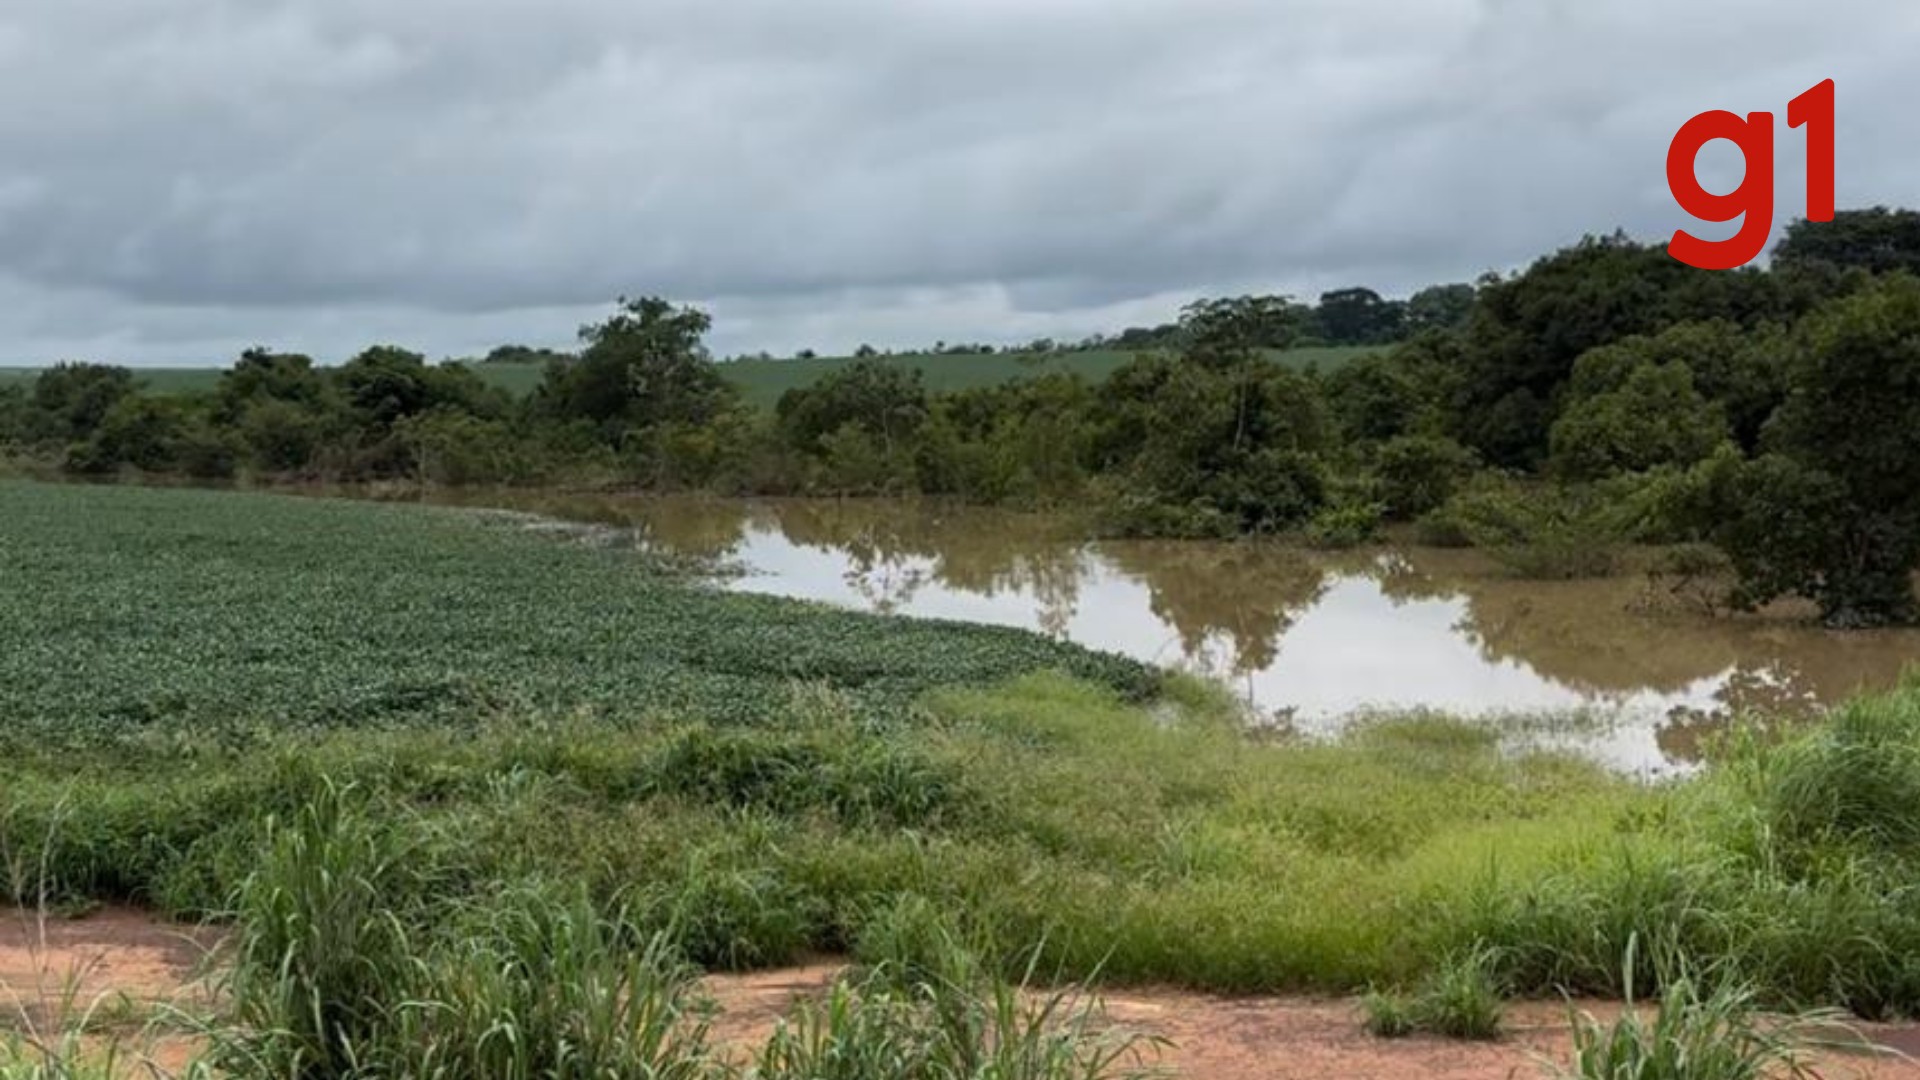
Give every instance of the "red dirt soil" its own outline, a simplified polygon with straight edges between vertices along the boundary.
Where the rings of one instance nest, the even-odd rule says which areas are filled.
[[[1123,1028],[1172,1041],[1156,1060],[1176,1075],[1211,1080],[1392,1080],[1426,1076],[1442,1080],[1500,1080],[1545,1076],[1547,1062],[1563,1060],[1567,1049],[1567,1008],[1555,1003],[1520,1003],[1509,1011],[1510,1036],[1497,1043],[1475,1044],[1424,1038],[1385,1041],[1364,1034],[1353,1001],[1284,997],[1225,997],[1162,989],[1123,989],[1105,995],[1109,1018]],[[65,1001],[84,1008],[121,997],[140,1008],[166,1003],[189,1009],[206,1006],[207,990],[195,977],[217,936],[156,921],[140,912],[112,909],[71,921],[0,910],[0,1032],[44,1033],[56,1022]],[[702,985],[722,1009],[714,1025],[715,1040],[729,1047],[749,1047],[762,1039],[796,998],[822,993],[840,969],[831,963],[794,969],[708,979]],[[1837,1052],[1822,1063],[1823,1076],[1869,1080],[1920,1080],[1920,1063],[1896,1057]],[[1862,1032],[1872,1041],[1920,1056],[1920,1028],[1865,1025]],[[145,1048],[159,1066],[177,1068],[193,1051],[192,1041],[173,1035]],[[1588,1003],[1581,1006],[1602,1016],[1617,1012],[1618,1006]]]
[[[1507,1013],[1509,1036],[1495,1043],[1466,1043],[1428,1037],[1387,1040],[1365,1034],[1356,1001],[1294,997],[1223,997],[1173,989],[1116,989],[1103,995],[1109,1019],[1124,1029],[1171,1041],[1152,1061],[1178,1076],[1210,1080],[1397,1080],[1412,1076],[1443,1080],[1501,1080],[1547,1076],[1550,1063],[1565,1061],[1569,1045],[1569,1009],[1562,1003],[1517,1002]],[[796,998],[824,993],[841,968],[833,963],[796,969],[709,977],[703,985],[724,1010],[714,1024],[715,1041],[734,1046],[758,1045]],[[1920,1080],[1920,1063],[1884,1055],[1834,1054],[1821,1064],[1823,1077],[1865,1080]],[[1920,1055],[1920,1029],[1864,1024],[1860,1032],[1870,1041]],[[1575,1006],[1607,1019],[1619,1013],[1618,1003],[1581,1002]]]

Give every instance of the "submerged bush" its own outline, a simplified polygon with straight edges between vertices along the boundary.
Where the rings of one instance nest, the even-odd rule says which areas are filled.
[[[1616,568],[1620,548],[1626,542],[1625,526],[1612,505],[1597,496],[1592,488],[1554,485],[1526,486],[1496,484],[1480,486],[1458,495],[1443,508],[1444,516],[1428,523],[1430,533],[1439,534],[1443,527],[1454,529],[1474,547],[1484,550],[1519,577],[1537,579],[1560,579],[1605,576]]]
[[[1383,443],[1372,454],[1370,474],[1386,516],[1396,520],[1413,520],[1445,504],[1469,478],[1479,463],[1472,452],[1448,439],[1431,436],[1402,436]]]
[[[1312,547],[1331,550],[1352,548],[1378,540],[1382,519],[1381,507],[1373,504],[1348,502],[1325,508],[1310,521],[1305,531],[1306,542]]]

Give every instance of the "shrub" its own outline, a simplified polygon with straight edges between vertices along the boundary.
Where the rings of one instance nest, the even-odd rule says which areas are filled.
[[[1829,625],[1856,627],[1904,623],[1920,618],[1911,576],[1920,559],[1920,475],[1911,466],[1920,455],[1920,426],[1911,421],[1920,409],[1920,280],[1897,273],[1855,294],[1831,302],[1801,323],[1786,371],[1788,393],[1761,440],[1768,453],[1749,463],[1727,455],[1708,463],[1699,514],[1712,539],[1729,553],[1742,577],[1741,600],[1754,605],[1787,594],[1814,599]]]
[[[1448,439],[1428,436],[1403,436],[1382,444],[1372,455],[1370,474],[1385,516],[1398,520],[1410,520],[1438,508],[1451,498],[1476,467],[1477,460],[1471,451]]]
[[[1615,510],[1588,487],[1530,486],[1495,484],[1481,486],[1460,494],[1448,504],[1444,520],[1455,525],[1474,547],[1483,549],[1517,576],[1536,579],[1561,579],[1604,576],[1614,570],[1625,530]]]
[[[1207,486],[1207,501],[1234,520],[1240,532],[1257,534],[1282,532],[1307,521],[1324,506],[1327,497],[1325,476],[1317,460],[1302,452],[1265,448],[1248,456],[1240,466],[1217,474]]]
[[[1731,436],[1722,406],[1707,401],[1695,388],[1691,370],[1682,362],[1664,364],[1642,363],[1620,373],[1597,373],[1592,367],[1612,362],[1609,355],[1620,347],[1606,347],[1582,357],[1573,374],[1576,395],[1552,426],[1549,442],[1552,466],[1559,475],[1572,480],[1589,480],[1666,465],[1685,467],[1704,459]]]
[[[1345,502],[1323,509],[1308,524],[1305,536],[1306,542],[1311,546],[1324,549],[1346,549],[1369,543],[1378,538],[1382,519],[1382,511],[1380,505],[1357,502]]]

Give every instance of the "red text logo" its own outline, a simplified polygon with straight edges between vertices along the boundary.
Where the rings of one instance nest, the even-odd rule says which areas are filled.
[[[1679,129],[1670,146],[1666,163],[1670,190],[1681,208],[1693,217],[1713,223],[1743,218],[1737,234],[1721,241],[1704,240],[1677,229],[1667,249],[1678,260],[1703,269],[1731,269],[1748,263],[1764,250],[1771,231],[1775,197],[1774,116],[1768,112],[1752,112],[1744,118],[1722,109],[1696,114]],[[1788,110],[1789,127],[1807,129],[1807,219],[1828,222],[1834,217],[1834,81],[1827,78],[1791,100]],[[1728,139],[1741,149],[1745,167],[1743,180],[1735,190],[1721,195],[1702,188],[1694,170],[1699,149],[1714,139]]]

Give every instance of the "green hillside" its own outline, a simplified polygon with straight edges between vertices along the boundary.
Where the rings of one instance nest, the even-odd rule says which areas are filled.
[[[884,362],[919,368],[930,390],[947,391],[995,384],[1023,376],[1072,372],[1092,380],[1102,379],[1132,358],[1134,353],[1115,350],[1044,354],[918,354],[883,357]],[[724,362],[721,369],[742,388],[749,401],[771,406],[786,390],[809,384],[831,371],[855,362],[853,357],[824,357],[804,360],[737,360]],[[212,368],[150,368],[134,370],[142,386],[158,393],[181,393],[210,390],[215,386],[221,370]],[[539,364],[481,364],[475,368],[488,382],[521,396],[531,393],[543,375]],[[1299,348],[1274,354],[1277,359],[1291,366],[1336,366],[1373,349],[1366,347]],[[31,381],[37,374],[36,368],[0,368],[0,386]]]

